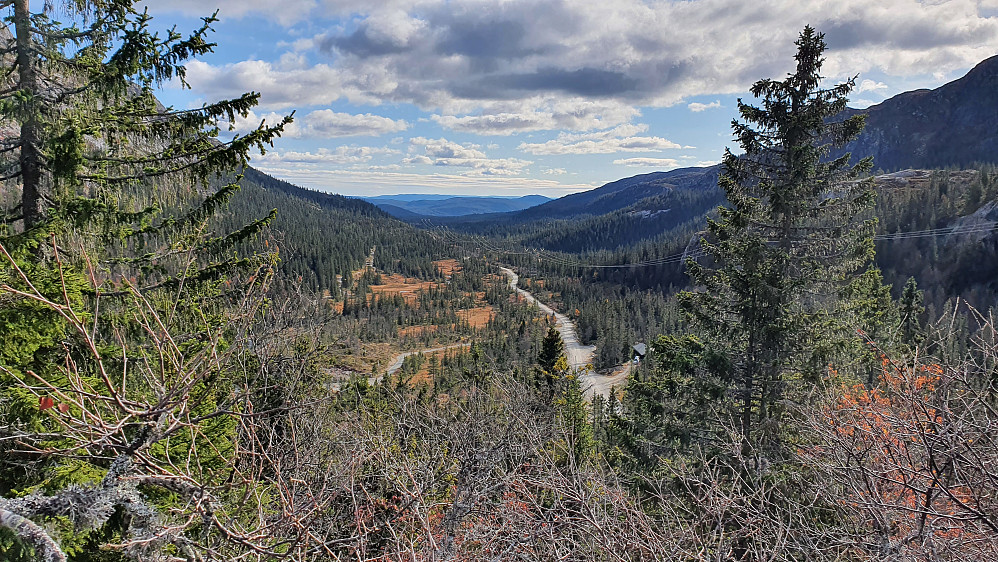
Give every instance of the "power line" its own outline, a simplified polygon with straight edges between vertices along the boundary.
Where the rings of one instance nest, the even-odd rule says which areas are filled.
[[[684,262],[688,259],[696,259],[708,255],[702,249],[697,249],[643,261],[624,264],[598,264],[569,259],[544,249],[538,249],[531,251],[516,251],[498,246],[499,241],[489,239],[483,236],[463,239],[446,227],[437,227],[438,231],[443,233],[444,237],[453,243],[459,245],[472,243],[478,238],[478,244],[487,250],[499,254],[532,256],[539,260],[558,265],[594,269],[612,269],[642,267],[650,267]],[[995,230],[998,223],[989,220],[989,222],[966,226],[959,226],[912,231],[905,231],[872,236],[874,241],[890,241],[987,232]]]

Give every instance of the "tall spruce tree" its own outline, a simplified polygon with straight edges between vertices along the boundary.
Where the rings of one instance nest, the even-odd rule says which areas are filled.
[[[248,269],[274,257],[271,253],[236,257],[233,248],[265,227],[275,212],[223,233],[212,224],[212,217],[239,188],[233,174],[246,163],[250,150],[263,150],[278,136],[288,120],[224,140],[217,138],[223,126],[248,113],[260,97],[253,93],[184,110],[165,107],[154,97],[154,89],[171,80],[186,87],[184,63],[214,48],[207,38],[216,16],[204,17],[202,25],[185,37],[173,28],[163,34],[153,29],[150,15],[135,9],[133,0],[69,0],[33,5],[26,0],[0,2],[8,27],[0,27],[0,58],[4,63],[0,93],[0,189],[11,206],[0,210],[0,242],[32,279],[68,285],[71,293],[82,291],[101,296],[127,296],[129,282],[156,302],[170,303],[171,330],[185,321],[185,315],[202,316],[204,302],[218,298],[225,275],[242,266]],[[43,338],[33,327],[48,323],[14,305],[1,312],[19,320],[8,325],[15,347],[60,350],[56,329]],[[44,373],[50,362],[22,353],[13,355],[42,364],[4,363],[7,367]],[[83,252],[101,283],[94,287],[83,287]],[[6,263],[0,266],[0,279],[17,279]],[[61,264],[58,269],[51,262],[57,247]],[[66,289],[52,285],[55,296]]]
[[[538,355],[537,362],[540,370],[539,374],[547,391],[549,398],[553,399],[558,375],[558,370],[557,366],[560,358],[564,361],[564,344],[560,334],[555,327],[549,327],[541,343],[541,349]],[[561,370],[567,370],[567,362],[565,368]]]
[[[873,166],[869,157],[850,167],[850,154],[828,160],[829,148],[842,146],[863,130],[863,117],[836,118],[846,107],[846,95],[854,88],[854,78],[829,88],[822,88],[823,36],[807,26],[797,39],[796,70],[783,80],[760,80],[753,85],[751,93],[762,101],[760,107],[737,101],[741,120],[732,121],[733,132],[745,154],[724,153],[724,173],[719,182],[729,202],[708,225],[709,235],[701,244],[708,258],[703,265],[693,260],[687,264],[697,290],[680,294],[682,306],[706,340],[729,356],[728,379],[732,421],[741,433],[743,448],[766,450],[777,446],[784,401],[791,382],[815,382],[826,362],[821,358],[815,359],[809,351],[834,334],[829,322],[841,288],[869,263],[873,255],[872,221],[861,218],[873,203],[872,183],[857,180]]]
[[[154,88],[172,80],[186,87],[184,62],[212,51],[214,44],[206,40],[215,16],[205,17],[201,26],[186,37],[173,29],[161,34],[151,28],[151,16],[135,9],[134,0],[66,0],[33,7],[28,0],[11,0],[0,4],[12,29],[0,30],[0,56],[4,61],[3,88],[0,92],[0,123],[6,129],[0,153],[0,177],[9,189],[19,191],[19,204],[0,213],[10,232],[21,232],[25,238],[46,238],[50,233],[101,216],[127,232],[156,230],[149,207],[140,213],[121,210],[122,189],[158,178],[207,186],[211,177],[228,174],[246,163],[248,151],[269,145],[287,121],[219,141],[220,124],[232,123],[237,115],[245,117],[258,100],[256,92],[182,111],[161,105],[154,96]],[[203,199],[204,204],[191,218],[200,218],[211,211],[237,188],[229,184]],[[164,220],[158,227],[187,225],[191,220]],[[54,20],[55,15],[67,18],[69,24]]]
[[[914,277],[909,277],[904,286],[898,304],[901,317],[901,335],[903,343],[914,346],[921,342],[922,336],[922,328],[919,316],[925,311],[923,304],[924,298],[922,291],[918,289],[917,283]]]
[[[882,369],[881,356],[885,349],[890,349],[897,340],[897,328],[900,322],[898,308],[891,296],[891,286],[884,283],[881,271],[874,267],[864,272],[851,282],[842,293],[843,303],[840,309],[844,312],[849,329],[854,330],[856,337],[850,337],[851,349],[846,350],[845,357],[855,362],[854,369],[858,372],[865,371],[864,382],[871,387],[875,385]]]
[[[538,363],[541,369],[547,372],[553,372],[555,365],[564,352],[564,345],[558,330],[551,326],[546,333],[542,343],[541,350],[538,356]]]

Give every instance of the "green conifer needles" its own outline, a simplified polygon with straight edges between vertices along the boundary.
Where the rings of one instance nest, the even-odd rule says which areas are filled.
[[[850,166],[849,155],[827,160],[830,148],[843,145],[862,131],[863,117],[841,118],[855,79],[827,88],[821,87],[823,36],[808,27],[799,35],[796,71],[783,80],[760,80],[750,89],[760,100],[759,107],[738,101],[741,120],[731,124],[744,154],[738,156],[726,150],[720,184],[729,202],[709,224],[709,235],[701,242],[709,261],[703,264],[690,260],[689,272],[698,290],[681,294],[681,302],[699,330],[731,357],[731,394],[735,407],[733,414],[745,444],[778,441],[776,434],[789,379],[814,379],[820,362],[808,356],[815,342],[832,336],[822,318],[834,310],[840,289],[870,262],[873,251],[872,239],[873,221],[862,218],[874,201],[871,183],[860,179],[873,166],[870,158]]]

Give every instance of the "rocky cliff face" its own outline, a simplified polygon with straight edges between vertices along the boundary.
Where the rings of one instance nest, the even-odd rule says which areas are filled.
[[[902,93],[865,110],[847,110],[846,115],[866,113],[867,125],[862,135],[845,148],[856,157],[873,156],[875,168],[889,171],[915,167],[928,168],[969,165],[978,162],[998,162],[998,55],[980,63],[965,76],[933,90],[918,90]]]

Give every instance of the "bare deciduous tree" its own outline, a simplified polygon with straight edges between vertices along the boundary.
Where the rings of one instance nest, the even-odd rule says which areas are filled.
[[[932,354],[918,354],[903,362],[882,353],[881,383],[872,389],[860,385],[838,390],[810,420],[818,445],[806,451],[807,457],[826,476],[830,494],[835,494],[844,515],[855,523],[856,535],[848,538],[857,552],[877,560],[981,560],[998,558],[998,369],[998,340],[993,319],[971,309],[968,314],[978,323],[968,352],[957,358],[947,351],[956,337],[945,319],[938,327],[935,341],[929,340],[924,348],[938,350]]]

